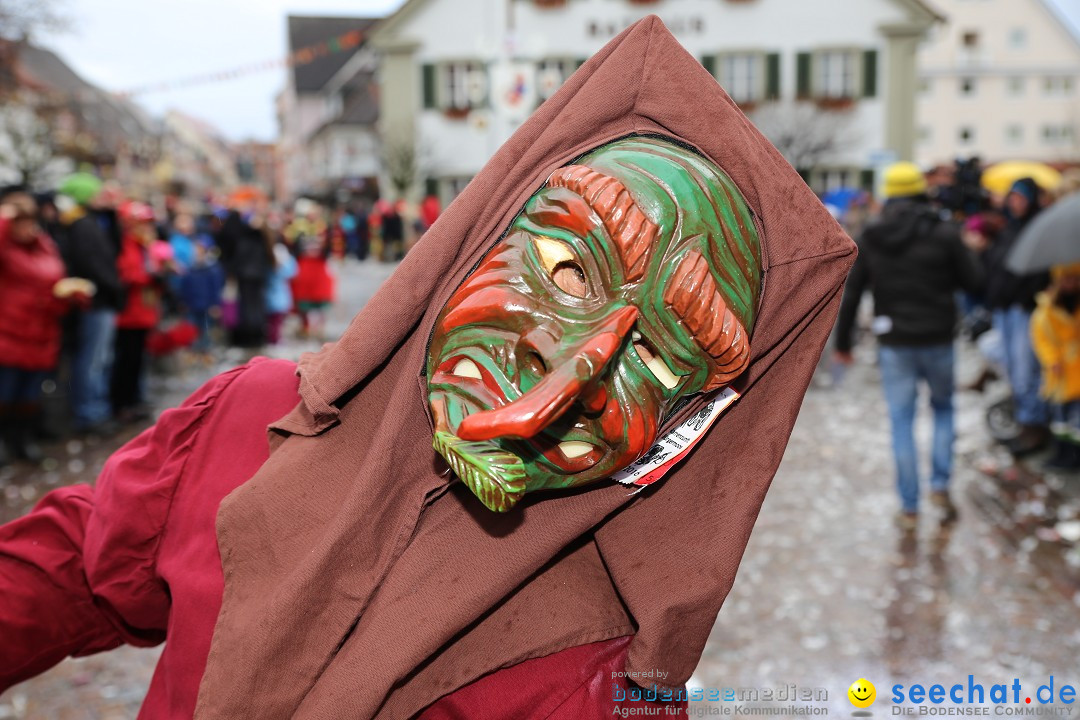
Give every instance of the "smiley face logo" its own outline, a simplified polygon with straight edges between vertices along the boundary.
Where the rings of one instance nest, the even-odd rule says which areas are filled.
[[[876,690],[873,684],[864,678],[860,678],[849,687],[848,692],[848,698],[853,705],[858,708],[866,708],[873,704],[876,698]]]

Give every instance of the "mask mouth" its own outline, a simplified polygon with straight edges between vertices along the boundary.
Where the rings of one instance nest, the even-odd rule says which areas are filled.
[[[487,443],[502,452],[518,457],[535,457],[541,460],[555,473],[570,476],[586,471],[600,463],[610,452],[609,443],[600,437],[594,423],[583,418],[569,428],[559,421],[530,438],[506,438],[501,441],[495,438],[469,442],[458,437],[448,414],[443,414],[444,424],[442,431],[475,449],[470,443]],[[503,391],[491,368],[463,353],[455,352],[440,364],[432,377],[432,382],[443,394],[456,396],[461,420],[476,412],[507,405],[515,395]]]

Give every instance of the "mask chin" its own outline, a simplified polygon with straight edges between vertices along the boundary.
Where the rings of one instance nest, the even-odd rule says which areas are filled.
[[[498,512],[507,512],[524,496],[526,489],[526,472],[524,464],[519,457],[500,448],[490,441],[465,441],[446,431],[435,431],[433,446],[447,462],[454,473],[480,500],[489,509]]]

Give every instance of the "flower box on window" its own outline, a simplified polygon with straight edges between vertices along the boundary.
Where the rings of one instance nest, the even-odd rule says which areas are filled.
[[[470,113],[470,108],[447,107],[443,109],[444,116],[449,119],[459,120],[467,118]]]
[[[838,111],[849,110],[855,106],[855,99],[851,97],[820,97],[815,99],[816,104],[820,109],[830,111]]]

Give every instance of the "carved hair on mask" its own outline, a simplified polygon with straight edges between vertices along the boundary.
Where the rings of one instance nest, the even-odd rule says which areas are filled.
[[[504,235],[451,297],[436,320],[427,365],[429,401],[436,427],[434,446],[461,480],[492,510],[507,511],[528,491],[576,487],[604,478],[628,466],[650,448],[663,421],[682,397],[726,386],[746,368],[761,279],[760,243],[748,206],[728,176],[711,161],[670,141],[655,137],[631,137],[602,145],[572,164],[556,170],[524,206]]]

